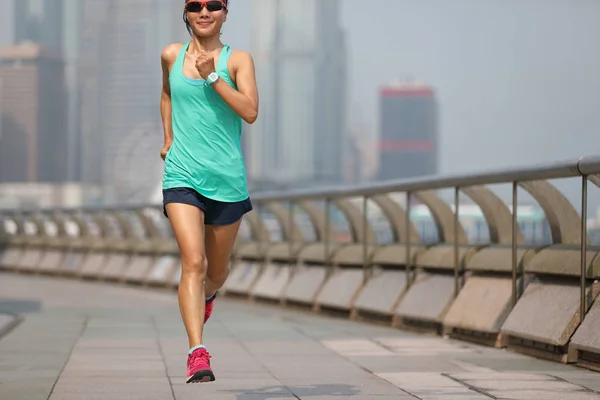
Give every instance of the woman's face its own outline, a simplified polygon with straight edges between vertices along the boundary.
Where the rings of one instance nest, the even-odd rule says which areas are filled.
[[[220,34],[222,26],[226,19],[227,14],[226,3],[222,0],[189,0],[186,4],[185,8],[188,22],[193,33],[198,37],[208,37]]]

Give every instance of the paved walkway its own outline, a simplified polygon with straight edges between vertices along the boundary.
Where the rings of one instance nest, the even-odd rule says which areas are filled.
[[[600,399],[600,375],[581,369],[538,360],[512,353],[433,337],[412,335],[396,330],[315,316],[305,313],[221,299],[217,301],[214,314],[206,328],[206,343],[213,356],[212,363],[218,381],[208,384],[186,385],[184,381],[187,343],[178,312],[175,293],[33,277],[0,274],[0,310],[24,315],[25,320],[0,341],[0,400],[167,400],[171,399],[250,400],[302,399],[317,400],[346,398],[368,400],[399,399],[455,400],[504,399]]]

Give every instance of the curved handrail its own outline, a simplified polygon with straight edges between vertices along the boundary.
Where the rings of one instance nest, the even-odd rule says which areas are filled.
[[[521,187],[535,199],[543,210],[550,225],[553,244],[574,245],[579,244],[581,248],[581,316],[585,315],[586,252],[588,241],[586,228],[587,208],[587,181],[600,186],[600,155],[525,167],[471,173],[387,181],[363,185],[328,187],[280,192],[253,193],[251,197],[258,204],[278,204],[282,206],[276,210],[282,226],[287,232],[287,238],[298,238],[298,225],[282,204],[314,205],[316,201],[323,201],[328,205],[335,205],[347,218],[353,238],[353,244],[363,244],[364,265],[367,265],[367,246],[378,245],[372,224],[368,220],[365,209],[356,206],[350,198],[362,198],[364,204],[373,201],[379,206],[393,231],[396,244],[406,245],[408,250],[417,233],[410,221],[410,204],[406,204],[407,210],[386,200],[388,193],[403,193],[420,199],[430,210],[438,229],[439,241],[446,244],[454,244],[455,262],[455,280],[457,276],[459,245],[467,243],[465,231],[459,219],[459,191],[465,193],[480,207],[490,230],[490,243],[505,245],[512,242],[513,286],[513,304],[516,291],[516,252],[523,239],[516,220],[517,188]],[[126,220],[120,213],[129,212],[137,213],[142,207],[156,207],[156,204],[128,204],[124,206],[116,204],[110,207],[97,206],[59,209],[51,207],[35,211],[58,212],[76,210],[94,215],[106,236],[111,236],[104,220],[109,213],[123,231],[124,238],[131,238],[132,234]],[[327,262],[331,262],[329,254],[331,238],[331,213],[328,206],[324,212],[319,208],[308,206],[303,208],[307,211],[320,240],[324,243]],[[582,182],[582,215],[580,216],[564,195],[546,180],[579,177]],[[253,239],[265,245],[272,240],[260,215],[254,212],[246,215],[246,219],[250,225]],[[507,210],[507,206],[488,190],[485,186],[505,183],[513,184],[513,211]],[[452,188],[455,192],[455,209],[436,195],[435,190]],[[23,234],[23,219],[29,215],[25,209],[1,211],[12,215],[19,228],[19,234]],[[153,236],[154,230],[147,220],[146,225],[147,236]]]

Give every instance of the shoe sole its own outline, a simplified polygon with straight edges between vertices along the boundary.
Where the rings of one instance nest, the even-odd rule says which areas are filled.
[[[186,382],[187,384],[194,383],[206,383],[210,382],[215,381],[215,377],[213,373],[212,372],[208,370],[203,370],[205,371],[200,371],[196,372],[192,377],[187,378]]]

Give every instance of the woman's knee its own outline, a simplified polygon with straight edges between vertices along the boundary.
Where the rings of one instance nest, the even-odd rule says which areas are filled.
[[[208,266],[208,262],[205,254],[194,254],[196,255],[186,256],[182,257],[182,274],[191,274],[198,275],[202,277],[206,277]]]
[[[218,284],[223,284],[226,280],[228,276],[229,272],[228,264],[223,267],[219,266],[210,266],[207,272],[207,278],[211,281]]]

